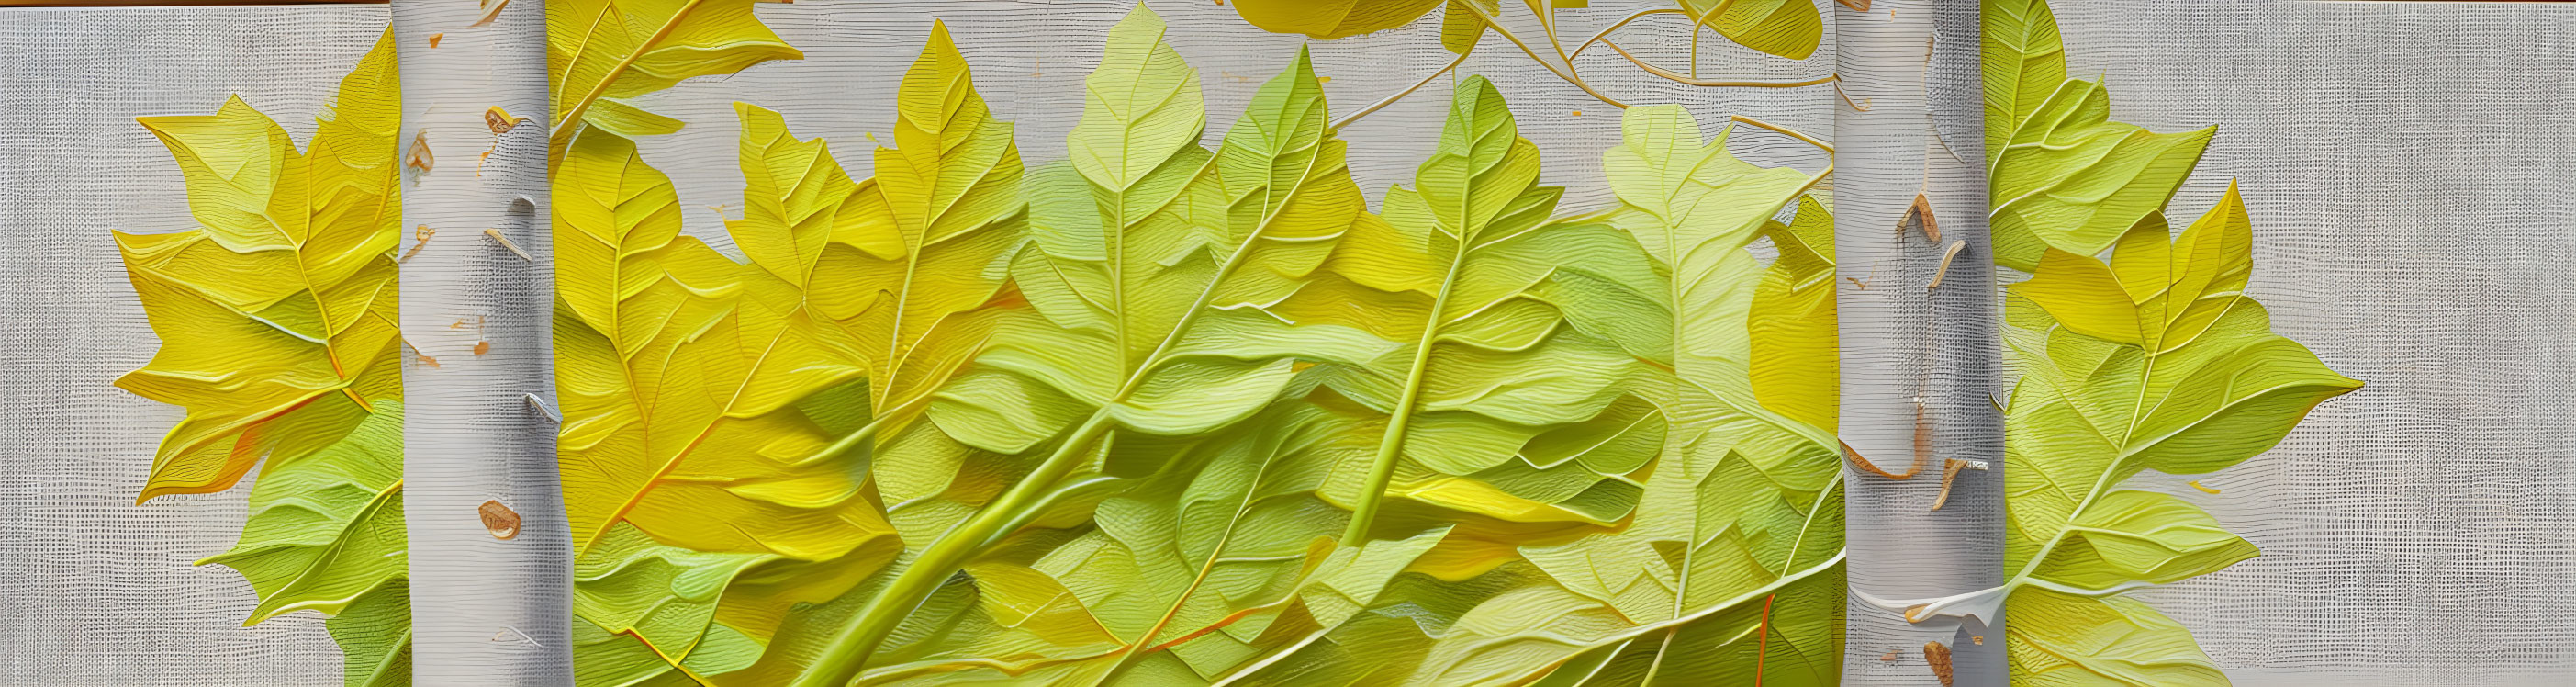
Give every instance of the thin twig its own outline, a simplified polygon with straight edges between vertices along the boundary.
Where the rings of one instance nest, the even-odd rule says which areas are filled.
[[[1603,38],[1601,42],[1641,69],[1661,78],[1688,85],[1706,87],[1795,88],[1839,81],[1839,74],[1830,74],[1821,78],[1792,82],[1736,81],[1715,81],[1698,79],[1649,64],[1612,41]]]
[[[1458,3],[1475,13],[1486,26],[1505,38],[1549,71],[1603,102],[1624,110],[1628,105],[1599,92],[1572,72],[1570,62],[1562,69],[1542,57],[1531,47],[1519,37],[1503,27],[1497,19],[1472,2]],[[1560,47],[1557,52],[1563,53]]]
[[[534,258],[528,253],[517,246],[505,236],[496,228],[485,228],[482,233],[492,238],[524,260],[530,262],[534,262]]]
[[[1819,148],[1828,153],[1835,153],[1835,148],[1830,144],[1789,128],[1740,115],[1730,116],[1731,121],[1742,123],[1756,127],[1769,130],[1789,136]]]
[[[1835,85],[1834,89],[1837,95],[1841,97],[1844,102],[1854,110],[1858,112],[1867,112],[1871,110],[1870,104],[1862,102],[1855,102],[1845,91],[1838,80]]]
[[[1428,75],[1408,88],[1388,96],[1330,124],[1328,130],[1336,131],[1361,118],[1408,96],[1437,78],[1454,70],[1468,57],[1470,53],[1461,53],[1440,69]]]
[[[1692,29],[1693,57],[1690,74],[1682,74],[1651,65],[1612,41],[1608,37],[1618,29],[1642,17],[1659,14],[1689,14],[1683,10],[1674,8],[1644,10],[1631,14],[1597,33],[1574,50],[1567,59],[1568,68],[1572,68],[1574,58],[1578,58],[1594,44],[1607,45],[1633,64],[1654,75],[1688,85],[1706,87],[1792,88],[1839,81],[1839,74],[1813,80],[1794,82],[1738,81],[1711,81],[1698,79],[1696,72],[1696,42],[1699,28],[1706,25],[1703,20],[1694,20]]]

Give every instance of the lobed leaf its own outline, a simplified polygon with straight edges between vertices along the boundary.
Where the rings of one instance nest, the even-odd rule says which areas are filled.
[[[2096,83],[2064,79],[2064,53],[2046,3],[2026,0],[1987,0],[1985,10],[1986,104],[1998,263],[2035,273],[2009,289],[2004,339],[2021,375],[2006,414],[2006,584],[1999,589],[2009,617],[2006,648],[2015,685],[2225,685],[2227,680],[2180,625],[2121,592],[2216,572],[2260,553],[2205,512],[2175,495],[2120,487],[2143,470],[2195,475],[2224,469],[2272,448],[2317,404],[2362,385],[2329,369],[2304,346],[2273,333],[2265,309],[2244,293],[2251,275],[2251,225],[2235,184],[2206,213],[2175,237],[2165,221],[2165,205],[2198,160],[2215,129],[2164,135],[2109,120],[2107,97]]]
[[[118,378],[120,388],[188,410],[159,446],[141,501],[165,494],[225,491],[265,460],[249,499],[251,513],[234,548],[199,562],[224,564],[242,573],[260,598],[244,625],[303,609],[334,615],[326,625],[346,655],[344,678],[351,685],[408,685],[410,646],[406,543],[402,504],[402,402],[395,248],[399,240],[400,200],[397,146],[401,110],[392,36],[388,33],[354,66],[302,152],[280,126],[235,96],[214,114],[139,118],[169,148],[185,179],[190,207],[201,228],[180,233],[115,235],[127,272],[162,347],[147,366]]]

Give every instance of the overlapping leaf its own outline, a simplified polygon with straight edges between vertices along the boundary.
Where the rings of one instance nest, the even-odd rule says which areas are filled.
[[[1231,3],[1244,20],[1268,32],[1300,34],[1327,41],[1406,26],[1436,8],[1444,8],[1441,33],[1443,45],[1453,52],[1469,53],[1500,11],[1502,0],[1236,0]],[[1797,60],[1808,59],[1821,44],[1823,30],[1822,17],[1807,0],[1678,0],[1681,11],[1692,19],[1694,29],[1707,25],[1734,43],[1766,53]],[[1522,0],[1541,25],[1555,29],[1557,10],[1587,7],[1587,0]]]
[[[1991,221],[1998,264],[2033,272],[2048,247],[2088,256],[2099,253],[2151,213],[2158,212],[2191,173],[2216,127],[2175,134],[2157,134],[2131,124],[2110,121],[2108,92],[2094,82],[2068,80],[2037,106],[2004,143],[1990,172]]]
[[[1542,681],[1553,684],[1646,684],[1663,678],[1723,683],[1831,684],[1839,678],[1842,584],[1840,464],[1827,430],[1762,405],[1750,362],[1756,322],[1764,322],[1762,338],[1778,336],[1782,320],[1813,320],[1819,310],[1752,316],[1752,303],[1796,296],[1795,284],[1811,281],[1824,253],[1805,241],[1784,245],[1778,286],[1768,289],[1747,246],[1778,211],[1815,181],[1796,170],[1754,167],[1725,153],[1725,135],[1704,143],[1695,122],[1677,107],[1632,108],[1623,123],[1624,143],[1608,153],[1607,170],[1624,206],[1614,219],[1636,234],[1672,275],[1649,311],[1618,313],[1613,322],[1659,322],[1659,336],[1630,339],[1646,357],[1671,363],[1672,376],[1655,398],[1672,425],[1634,518],[1622,528],[1564,544],[1523,546],[1520,551],[1545,577],[1488,600],[1458,619],[1423,661],[1416,680],[1436,684]],[[1767,395],[1811,418],[1835,393],[1831,386],[1795,388],[1774,382]],[[1774,236],[1821,241],[1822,218],[1801,216],[1806,233],[1779,227]]]
[[[1706,25],[1737,44],[1768,54],[1798,60],[1809,58],[1821,45],[1823,30],[1822,16],[1808,0],[1681,0],[1680,4],[1697,25]]]
[[[897,376],[871,376],[870,361],[908,354],[916,343],[844,323],[837,315],[864,318],[870,294],[846,290],[857,241],[883,246],[870,228],[882,222],[886,204],[843,173],[821,141],[796,140],[777,113],[741,105],[745,216],[727,227],[750,264],[737,263],[679,231],[678,203],[667,177],[643,163],[632,142],[601,129],[576,136],[555,181],[559,297],[556,319],[558,387],[567,415],[559,445],[567,508],[577,543],[576,609],[602,635],[578,661],[636,651],[615,638],[632,637],[666,662],[631,666],[645,676],[677,668],[704,677],[754,664],[793,606],[836,598],[893,557],[893,532],[853,468],[869,437],[836,411],[856,407],[859,425],[870,425],[867,398],[818,407],[811,402],[829,391]],[[619,681],[640,675],[609,670]]]
[[[1294,292],[1365,209],[1342,161],[1342,142],[1329,137],[1320,85],[1302,54],[1286,73],[1264,85],[1217,152],[1196,145],[1203,122],[1194,75],[1160,41],[1162,21],[1140,8],[1116,29],[1080,126],[1068,138],[1073,160],[1043,167],[1029,176],[1032,244],[1016,255],[1011,273],[1037,316],[1005,322],[973,371],[936,395],[928,414],[946,434],[976,449],[1038,458],[1018,481],[925,548],[831,647],[817,681],[849,680],[883,640],[936,585],[1080,485],[1095,484],[1096,456],[1134,438],[1213,434],[1255,415],[1287,390],[1301,361],[1362,363],[1384,353],[1388,344],[1349,328],[1291,324],[1260,308]]]
[[[2016,673],[2050,680],[2116,682],[2133,661],[2195,665],[2202,672],[2158,684],[2223,683],[2181,628],[2138,603],[2102,598],[2133,587],[2171,582],[2220,570],[2258,552],[2193,505],[2167,494],[2118,488],[2143,469],[2183,475],[2213,472],[2256,456],[2276,443],[2316,404],[2361,385],[2327,369],[2303,346],[2271,333],[2264,309],[2242,293],[2250,271],[2250,230],[2240,197],[2232,191],[2169,245],[2163,221],[2144,222],[2123,237],[2111,263],[2052,249],[2033,278],[2014,287],[2011,348],[2024,371],[2008,413],[2007,569],[2016,573],[2007,607]],[[2041,649],[2077,642],[2092,651],[2058,659],[2042,658]],[[2106,622],[2129,628],[2113,642],[2100,635]]]
[[[402,500],[401,379],[394,249],[399,237],[400,211],[396,141],[400,126],[399,79],[389,33],[342,80],[337,98],[303,152],[277,124],[235,96],[215,114],[141,118],[178,160],[199,229],[172,234],[116,234],[132,282],[162,346],[148,366],[119,378],[118,387],[189,411],[160,444],[142,500],[165,494],[217,492],[229,488],[264,459],[267,466],[250,495],[252,513],[235,548],[205,560],[239,569],[261,598],[245,625],[298,609],[349,615],[328,625],[347,655],[350,685],[408,684],[409,623]]]
[[[1985,145],[1988,166],[1992,166],[2016,130],[2067,80],[2064,50],[2053,13],[2045,0],[1989,0],[1982,8],[1981,54],[1983,62]]]
[[[2326,368],[2307,348],[2271,332],[2267,312],[2244,293],[2251,273],[2251,226],[2235,186],[2177,238],[2167,226],[2162,209],[2194,165],[2214,130],[2165,135],[2108,120],[2107,99],[2095,83],[2066,79],[2056,26],[2044,1],[1990,0],[1985,3],[1987,122],[1992,155],[1998,263],[2034,273],[2008,297],[2006,342],[2021,374],[2007,413],[2007,584],[1965,599],[1936,600],[1925,608],[2002,602],[2009,619],[2006,648],[2015,685],[2225,685],[2228,681],[2179,624],[2120,592],[2212,573],[2259,554],[2256,548],[2180,497],[2121,486],[2144,470],[2194,475],[2224,469],[2272,448],[2317,404],[2362,385]]]
[[[1503,99],[1483,77],[1471,77],[1459,85],[1439,146],[1418,171],[1415,188],[1389,191],[1383,222],[1371,217],[1355,225],[1327,264],[1328,272],[1278,310],[1297,321],[1345,323],[1407,345],[1367,374],[1336,383],[1350,397],[1390,415],[1348,539],[1362,539],[1387,489],[1419,501],[1515,521],[1614,523],[1635,507],[1642,470],[1661,446],[1664,419],[1630,391],[1651,368],[1604,339],[1564,324],[1559,302],[1570,297],[1647,302],[1659,278],[1630,238],[1602,222],[1550,222],[1561,188],[1536,186],[1540,160],[1536,146],[1520,136]],[[1399,466],[1424,468],[1406,479],[1396,480]]]

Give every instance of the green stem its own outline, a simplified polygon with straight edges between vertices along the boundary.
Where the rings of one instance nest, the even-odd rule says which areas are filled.
[[[839,687],[855,680],[866,661],[911,612],[955,570],[974,556],[1020,513],[1081,465],[1084,451],[1113,425],[1106,405],[1072,433],[1045,461],[1008,491],[938,538],[883,590],[878,593],[853,624],[845,627],[794,687]]]
[[[1372,463],[1370,472],[1346,529],[1338,543],[1344,547],[1367,543],[1367,535],[1390,484],[1423,384],[1427,364],[1445,317],[1445,309],[1460,267],[1464,263],[1472,234],[1462,232],[1458,247],[1432,308],[1430,317],[1419,340],[1406,377],[1406,382]]]

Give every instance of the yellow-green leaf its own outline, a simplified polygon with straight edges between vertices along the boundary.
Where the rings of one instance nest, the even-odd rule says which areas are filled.
[[[2006,613],[2014,620],[2006,625],[2007,656],[2014,685],[2073,687],[2152,685],[2160,687],[2222,687],[2231,683],[2197,646],[2187,629],[2138,600],[2122,598],[2092,598],[2038,589],[2015,593]]]
[[[1265,84],[1214,155],[1195,144],[1203,119],[1186,65],[1161,53],[1162,20],[1140,7],[1118,26],[1102,68],[1114,76],[1091,83],[1094,95],[1068,143],[1077,158],[1034,171],[1029,180],[1031,243],[1013,257],[1012,274],[1037,316],[1004,321],[972,371],[934,397],[927,414],[946,434],[976,449],[1038,458],[1014,484],[937,537],[844,628],[800,685],[840,684],[854,678],[879,645],[939,584],[1077,485],[1094,452],[1118,445],[1124,435],[1175,436],[1217,431],[1252,416],[1288,389],[1299,359],[1357,364],[1383,354],[1390,346],[1356,329],[1290,325],[1260,308],[1296,291],[1365,208],[1343,162],[1343,142],[1330,137],[1320,84],[1302,52],[1287,72]]]
[[[310,609],[334,615],[364,594],[406,574],[402,480],[402,418],[400,401],[387,399],[376,402],[377,410],[334,445],[290,462],[273,463],[254,487],[241,541],[232,549],[199,562],[227,565],[241,572],[261,598],[244,625],[255,624],[281,613]]]
[[[586,121],[602,99],[621,99],[666,89],[690,78],[732,74],[766,61],[803,58],[801,52],[790,46],[759,21],[753,10],[756,0],[559,0],[545,4],[548,26],[548,62],[554,137],[558,149],[570,137],[576,117]],[[598,123],[627,136],[655,129],[634,124],[649,121],[640,111],[623,104]]]
[[[744,212],[727,227],[750,264],[737,263],[680,232],[678,202],[667,177],[643,162],[632,141],[597,128],[575,137],[554,179],[558,300],[555,322],[558,391],[567,414],[558,444],[568,512],[576,540],[576,610],[583,623],[610,635],[577,648],[584,661],[618,662],[637,655],[624,636],[669,664],[646,675],[718,675],[755,664],[796,605],[833,601],[894,557],[893,529],[863,490],[863,476],[845,456],[874,435],[827,421],[812,401],[845,385],[871,380],[869,360],[906,353],[889,337],[867,338],[834,315],[863,319],[867,309],[813,294],[846,283],[864,255],[840,240],[865,234],[888,210],[843,173],[822,141],[796,139],[779,113],[740,104]],[[861,426],[876,406],[855,398]],[[622,669],[601,674],[636,677]]]
[[[2012,619],[2007,649],[2014,658],[2015,678],[2042,684],[2225,684],[2181,628],[2135,601],[2104,597],[2133,587],[2173,582],[2219,570],[2258,553],[2200,509],[2172,496],[2117,488],[2143,470],[2192,475],[2224,469],[2273,447],[2318,403],[2362,386],[2328,369],[2305,347],[2272,333],[2264,308],[2241,293],[2250,272],[2250,233],[2240,199],[2232,192],[2169,245],[2161,217],[2150,217],[2124,238],[2110,263],[2051,248],[2033,279],[2014,285],[2007,340],[2022,372],[2007,414],[2006,611]]]
[[[300,609],[333,614],[327,628],[345,652],[345,681],[353,686],[409,685],[410,626],[402,487],[402,397],[394,248],[399,239],[400,209],[397,145],[401,107],[392,38],[389,32],[354,66],[302,152],[278,125],[234,96],[214,115],[148,117],[138,120],[168,147],[185,177],[190,209],[202,228],[178,233],[115,235],[132,283],[162,346],[148,366],[118,378],[117,385],[142,396],[186,407],[187,416],[164,438],[139,501],[171,493],[208,493],[228,489],[262,460],[267,464],[250,497],[251,513],[234,548],[202,561],[236,568],[260,597],[245,626]]]
[[[2046,0],[1986,0],[1981,8],[1983,77],[1987,164],[1992,166],[2014,133],[2067,78],[2064,49],[2055,18]]]
[[[1231,4],[1242,18],[1263,30],[1275,33],[1297,33],[1326,40],[1375,32],[1408,24],[1441,4],[1445,0],[1235,0]]]
[[[1821,44],[1823,24],[1821,15],[1809,0],[1680,0],[1681,6],[1697,25],[1707,25],[1737,44],[1765,53],[1796,60],[1809,58]]]
[[[116,234],[129,275],[162,346],[149,365],[117,379],[120,388],[189,409],[188,416],[163,439],[141,500],[172,493],[205,493],[227,489],[261,459],[292,460],[331,445],[365,419],[375,400],[401,398],[393,249],[399,239],[399,182],[395,160],[400,104],[389,38],[345,78],[333,110],[322,118],[308,152],[298,152],[281,128],[235,97],[215,115],[150,117],[140,120],[168,146],[187,179],[191,210],[203,229],[168,234]]]
[[[1791,685],[1831,684],[1839,677],[1842,540],[1840,461],[1829,428],[1809,425],[1759,402],[1750,360],[1755,326],[1774,316],[1814,318],[1818,313],[1752,313],[1764,277],[1747,246],[1783,206],[1808,190],[1816,178],[1788,169],[1755,167],[1727,153],[1724,136],[1705,142],[1695,121],[1678,107],[1634,107],[1625,114],[1622,142],[1604,162],[1623,207],[1614,220],[1638,235],[1671,278],[1661,283],[1658,337],[1625,343],[1672,365],[1670,377],[1642,387],[1670,422],[1633,517],[1619,527],[1562,543],[1526,543],[1517,552],[1542,574],[1473,608],[1435,643],[1415,679],[1437,685],[1488,682],[1566,684],[1607,677],[1614,683],[1680,679]],[[1821,253],[1800,239],[1831,223],[1817,207],[1804,234],[1780,226],[1774,237],[1789,237],[1774,268],[1792,273],[1830,270]]]
[[[1990,174],[1991,220],[1997,264],[2033,272],[2047,250],[2052,248],[2083,256],[2096,255],[2165,204],[2197,164],[2216,127],[2173,134],[2155,134],[2135,125],[2110,121],[2108,92],[2094,82],[2071,80],[2060,85],[1998,149]]]

